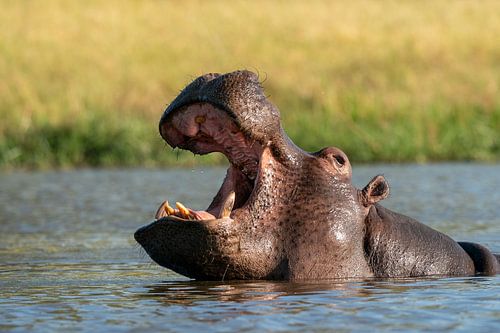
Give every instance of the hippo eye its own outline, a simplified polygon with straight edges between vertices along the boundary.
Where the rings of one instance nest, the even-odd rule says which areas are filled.
[[[322,149],[318,154],[320,157],[326,160],[336,169],[343,172],[345,166],[348,165],[348,160],[345,154],[337,148],[333,147],[329,147]]]

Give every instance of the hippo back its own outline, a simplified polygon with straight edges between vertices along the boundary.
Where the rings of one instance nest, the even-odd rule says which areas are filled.
[[[409,217],[394,212],[377,204],[371,207],[366,219],[366,229],[364,244],[366,258],[376,277],[399,277],[438,275],[471,275],[475,274],[474,262],[461,246],[451,238]]]

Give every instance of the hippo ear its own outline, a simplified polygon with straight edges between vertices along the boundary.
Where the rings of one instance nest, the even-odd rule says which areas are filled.
[[[362,193],[362,200],[363,205],[367,207],[376,203],[386,198],[389,194],[389,187],[388,183],[385,178],[381,175],[377,175],[363,188]]]

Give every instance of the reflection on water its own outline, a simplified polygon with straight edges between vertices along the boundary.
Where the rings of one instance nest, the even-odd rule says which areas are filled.
[[[106,171],[85,170],[66,172],[18,173],[0,174],[0,330],[39,331],[197,331],[277,331],[425,330],[494,331],[500,324],[500,277],[439,278],[341,281],[312,281],[297,283],[262,281],[196,282],[185,278],[152,263],[132,239],[133,230],[150,220],[160,202],[165,199],[182,201],[195,208],[206,207],[222,181],[224,169],[152,171],[148,170]],[[383,172],[391,184],[391,197],[385,204],[391,208],[415,217],[457,238],[481,242],[500,253],[500,169],[499,165],[450,164],[423,166],[365,166],[354,169],[355,183],[360,188],[375,174]]]

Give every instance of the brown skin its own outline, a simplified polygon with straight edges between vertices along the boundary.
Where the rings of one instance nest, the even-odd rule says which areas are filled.
[[[499,270],[498,259],[487,249],[474,243],[458,243],[447,236],[408,217],[393,212],[379,205],[379,201],[387,197],[389,193],[388,185],[382,176],[377,176],[362,190],[355,189],[351,181],[351,167],[347,156],[338,148],[330,147],[313,154],[305,152],[293,144],[281,128],[279,112],[266,98],[255,74],[247,71],[239,71],[223,75],[208,74],[197,79],[185,88],[166,110],[160,121],[160,134],[170,145],[202,154],[217,151],[224,153],[230,161],[227,178],[207,211],[216,214],[230,191],[235,191],[236,203],[230,217],[191,221],[174,216],[164,217],[138,230],[134,236],[156,263],[189,277],[203,280],[260,279],[299,280],[368,277],[401,277],[439,275],[449,276],[483,274],[496,274]],[[206,115],[222,115],[218,119],[231,119],[218,130],[226,128],[246,147],[247,157],[236,159],[232,149],[236,144],[221,146],[200,130],[197,134],[181,129],[183,123],[189,123],[189,113],[202,112]],[[256,172],[247,171],[258,161]]]

